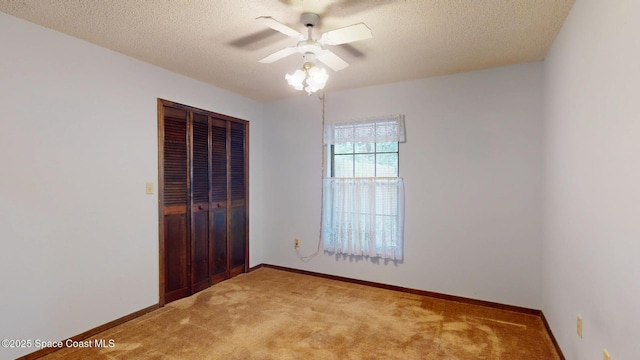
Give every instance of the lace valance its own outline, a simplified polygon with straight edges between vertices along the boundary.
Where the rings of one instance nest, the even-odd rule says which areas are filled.
[[[334,122],[326,123],[324,129],[324,144],[328,145],[348,143],[392,142],[403,142],[406,140],[405,136],[404,115],[392,115],[382,117],[360,120],[354,120],[342,122]]]

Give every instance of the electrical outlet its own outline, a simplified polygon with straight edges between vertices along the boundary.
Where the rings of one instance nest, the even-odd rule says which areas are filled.
[[[610,355],[606,349],[603,349],[603,360],[611,360],[611,356]]]
[[[577,333],[580,338],[583,338],[583,321],[582,316],[578,314],[577,319]]]
[[[300,244],[300,240],[297,238],[295,238],[294,241],[294,248],[297,248],[295,249],[299,248]]]
[[[153,194],[153,182],[148,182],[144,185],[146,185],[146,194],[149,195]]]

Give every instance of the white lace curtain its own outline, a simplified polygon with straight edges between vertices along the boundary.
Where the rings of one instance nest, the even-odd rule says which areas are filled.
[[[374,177],[372,178],[325,178],[323,182],[323,194],[322,235],[325,250],[332,253],[374,257],[395,260],[403,260],[404,224],[404,185],[402,177]],[[324,145],[353,143],[405,142],[404,115],[395,115],[371,119],[325,124],[324,133]]]
[[[324,178],[323,237],[325,250],[333,253],[377,257],[394,260],[401,260],[403,256],[404,191],[404,186],[402,178]]]

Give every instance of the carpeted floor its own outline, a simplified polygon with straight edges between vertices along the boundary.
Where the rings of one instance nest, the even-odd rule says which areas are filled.
[[[160,309],[96,335],[91,339],[114,340],[112,348],[65,348],[42,359],[320,359],[503,359],[550,360],[559,358],[540,318],[536,316],[437,299],[266,268],[262,268],[220,283],[190,297],[173,302]]]

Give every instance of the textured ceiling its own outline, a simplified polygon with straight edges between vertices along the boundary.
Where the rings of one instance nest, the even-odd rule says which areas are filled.
[[[374,38],[329,48],[351,65],[338,73],[332,71],[325,91],[330,91],[409,80],[539,60],[543,59],[575,0],[279,0],[0,0],[0,11],[90,42],[115,51],[260,101],[266,101],[303,95],[287,85],[284,75],[302,66],[302,57],[296,54],[271,64],[261,64],[258,60],[284,47],[295,46],[296,40],[268,28],[254,20],[260,16],[270,16],[304,33],[299,17],[302,12],[315,12],[321,15],[320,24],[313,30],[315,40],[323,32],[361,22],[372,29]]]

